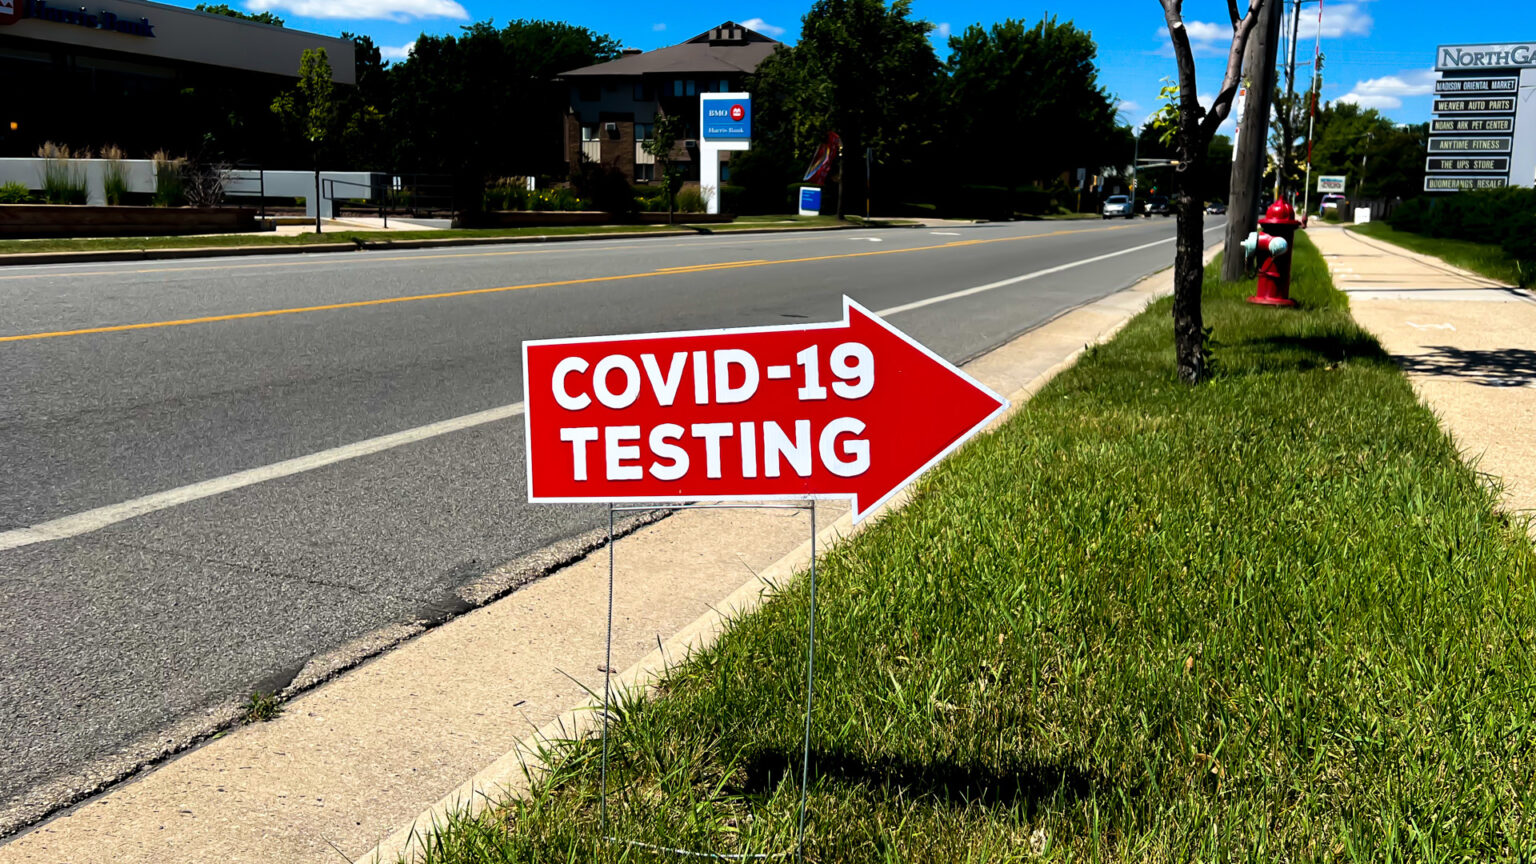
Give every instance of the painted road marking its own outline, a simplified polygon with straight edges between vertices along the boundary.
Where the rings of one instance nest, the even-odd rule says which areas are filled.
[[[1132,225],[1117,228],[1065,230],[1028,235],[956,241],[933,245],[783,259],[730,262],[679,271],[650,271],[488,288],[474,289],[288,308],[66,330],[1,336],[0,343],[172,327],[357,308],[500,293],[536,288],[557,287],[688,274],[694,272],[714,272],[733,269],[814,262],[947,249],[968,246],[1036,239],[1093,231],[1122,230]]]
[[[434,437],[517,416],[524,412],[524,402],[518,402],[286,460],[75,514],[24,528],[0,532],[0,551],[86,534],[132,518],[271,480],[289,476]]]
[[[949,232],[931,231],[930,234],[936,236],[962,236],[960,232]]]
[[[1176,238],[1165,239],[1085,259],[982,285],[879,310],[876,314],[882,317],[921,308],[938,303],[973,295],[1016,284],[1127,254],[1140,251],[1174,241]],[[1216,225],[1205,229],[1206,233],[1225,226]]]
[[[1448,323],[1426,324],[1421,324],[1411,321],[1405,321],[1411,326],[1419,330],[1446,330],[1455,331],[1456,329],[1452,324]]]
[[[271,480],[291,476],[333,464],[469,428],[522,415],[525,403],[519,402],[486,410],[227,475],[64,517],[24,528],[0,532],[0,551],[83,535],[126,520]],[[884,316],[986,291],[1169,242],[1175,238],[1168,239],[1052,268],[879,311],[878,315]],[[905,250],[883,250],[860,255],[886,254]],[[1222,227],[1213,225],[1207,232]]]

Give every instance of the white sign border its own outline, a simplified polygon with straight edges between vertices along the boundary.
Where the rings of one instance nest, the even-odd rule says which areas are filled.
[[[856,502],[852,521],[858,523],[980,432],[1011,407],[1011,402],[848,296],[843,294],[842,321],[749,327],[533,340],[522,342],[525,464],[528,503],[541,504],[645,503],[680,504],[715,501],[847,500]],[[647,496],[539,497],[534,495],[531,436],[533,401],[530,397],[528,351],[530,347],[560,345],[565,346],[639,340],[840,329],[850,327],[852,310],[857,310],[894,335],[998,402],[998,407],[874,502],[860,502],[856,493],[786,494],[689,496]]]

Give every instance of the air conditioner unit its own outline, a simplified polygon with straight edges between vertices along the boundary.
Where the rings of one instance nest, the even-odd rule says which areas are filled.
[[[606,122],[604,125],[604,129],[609,137],[615,139],[619,137],[618,123],[614,122]]]
[[[684,144],[685,148],[692,150],[698,148],[698,143],[696,139],[685,139]]]

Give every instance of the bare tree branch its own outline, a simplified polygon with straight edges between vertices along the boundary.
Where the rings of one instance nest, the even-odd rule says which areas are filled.
[[[1218,127],[1229,114],[1233,99],[1241,82],[1242,66],[1242,57],[1248,38],[1257,25],[1263,0],[1249,0],[1248,12],[1235,25],[1227,66],[1222,85],[1200,127],[1201,141],[1208,141]],[[1235,4],[1235,0],[1229,0],[1229,4]]]
[[[1228,8],[1231,24],[1236,27],[1240,20],[1240,12],[1237,4],[1237,0],[1228,0]]]

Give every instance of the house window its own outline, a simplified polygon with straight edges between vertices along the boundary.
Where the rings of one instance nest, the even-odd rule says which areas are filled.
[[[588,142],[599,140],[598,124],[581,124],[581,141]]]
[[[673,97],[694,96],[697,92],[697,81],[690,79],[674,79],[673,86]]]
[[[579,98],[583,101],[591,102],[600,100],[601,94],[599,85],[595,83],[584,83],[579,86]]]
[[[652,87],[649,83],[638,82],[633,85],[633,100],[641,102],[647,102],[654,101],[655,97],[654,91]]]
[[[655,132],[655,123],[634,123],[635,139],[642,142],[651,140],[654,136]]]
[[[716,92],[730,92],[730,87],[728,79],[718,79],[717,86],[718,88]]]
[[[654,163],[637,163],[635,166],[635,180],[638,182],[652,182],[655,178],[655,167]]]

